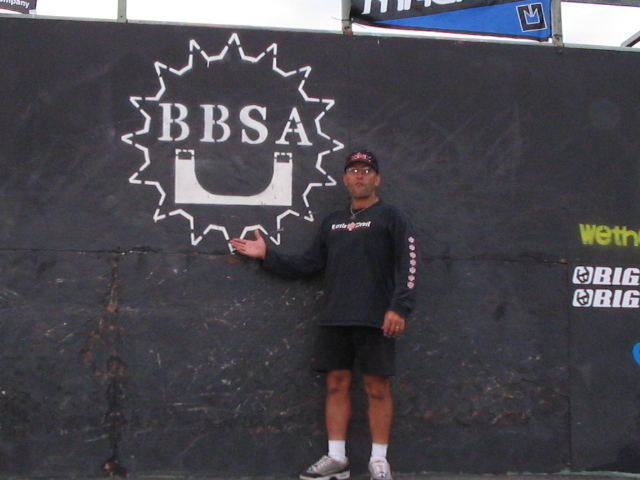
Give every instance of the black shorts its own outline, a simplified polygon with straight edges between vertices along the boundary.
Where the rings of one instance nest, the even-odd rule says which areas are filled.
[[[395,374],[395,339],[384,336],[381,328],[358,326],[320,326],[314,348],[314,354],[312,360],[312,368],[317,371],[325,372],[336,370],[353,370],[354,365],[357,361],[362,374],[391,376]]]

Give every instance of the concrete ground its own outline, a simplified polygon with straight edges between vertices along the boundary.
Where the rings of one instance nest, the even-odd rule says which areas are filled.
[[[395,480],[615,480],[640,479],[640,474],[635,474],[612,472],[586,472],[582,473],[528,474],[504,474],[500,475],[484,474],[463,474],[441,473],[405,474],[398,474],[394,475]],[[235,477],[231,478],[211,476],[186,476],[167,474],[163,475],[131,475],[125,478],[132,480],[297,480],[297,477]],[[351,480],[368,480],[368,474],[351,475]],[[90,480],[76,478],[70,480]],[[114,476],[113,479],[120,478]]]

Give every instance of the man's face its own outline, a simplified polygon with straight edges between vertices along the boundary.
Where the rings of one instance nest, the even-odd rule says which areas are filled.
[[[349,165],[343,177],[345,185],[352,199],[364,199],[369,198],[375,194],[376,189],[380,183],[381,179],[379,174],[370,166],[363,162],[357,162]]]

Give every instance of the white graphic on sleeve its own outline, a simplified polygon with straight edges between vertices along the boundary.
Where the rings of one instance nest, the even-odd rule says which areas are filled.
[[[410,253],[409,254],[410,259],[409,266],[410,264],[407,286],[410,289],[414,289],[416,285],[415,285],[417,269],[417,258],[416,247],[415,243],[416,241],[414,237],[409,237],[408,240]]]

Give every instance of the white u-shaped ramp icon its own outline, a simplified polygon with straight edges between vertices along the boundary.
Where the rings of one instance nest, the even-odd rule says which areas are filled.
[[[273,174],[270,184],[261,193],[246,196],[238,195],[222,195],[209,192],[198,181],[195,169],[195,150],[185,149],[175,149],[175,203],[180,204],[238,205],[251,206],[259,205],[280,206],[292,206],[292,192],[293,174],[292,153],[274,152],[274,165]]]

